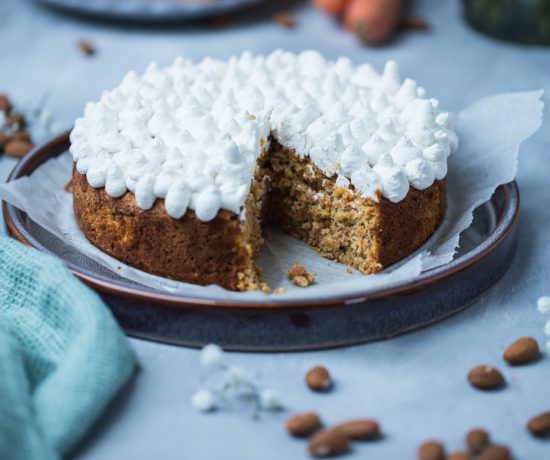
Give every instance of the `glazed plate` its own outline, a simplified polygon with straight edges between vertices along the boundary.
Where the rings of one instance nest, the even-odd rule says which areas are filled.
[[[261,2],[263,0],[34,0],[40,3],[64,11],[88,17],[113,20],[148,22],[155,22],[187,20],[221,14]]]
[[[414,281],[357,294],[336,293],[331,298],[299,301],[278,299],[275,303],[269,295],[263,302],[226,301],[187,297],[158,291],[123,279],[72,248],[36,224],[23,212],[8,204],[3,204],[4,217],[11,234],[21,242],[61,258],[72,272],[101,295],[127,334],[145,339],[185,346],[199,347],[214,342],[229,350],[264,351],[293,351],[336,347],[387,338],[432,324],[462,310],[481,296],[503,275],[512,262],[516,247],[517,219],[519,211],[519,193],[516,182],[499,187],[491,199],[476,210],[471,226],[461,234],[460,248],[452,262],[424,273]],[[7,180],[13,180],[30,174],[48,160],[65,152],[70,144],[67,134],[29,153],[14,169]]]

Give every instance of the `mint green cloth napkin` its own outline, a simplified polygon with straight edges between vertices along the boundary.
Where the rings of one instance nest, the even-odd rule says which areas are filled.
[[[0,235],[0,460],[42,460],[59,459],[72,450],[102,413],[114,396],[131,377],[135,366],[135,356],[128,341],[99,297],[70,274],[60,261]]]

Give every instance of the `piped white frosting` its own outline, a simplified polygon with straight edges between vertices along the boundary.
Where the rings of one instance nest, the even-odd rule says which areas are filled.
[[[249,51],[225,61],[206,58],[199,64],[179,57],[171,66],[161,69],[153,62],[142,76],[130,71],[117,88],[103,94],[99,102],[87,104],[83,118],[77,119],[71,134],[71,151],[79,172],[86,175],[90,186],[97,188],[104,187],[109,197],[120,197],[128,190],[134,194],[139,208],[150,209],[157,198],[163,198],[167,213],[177,219],[192,208],[201,221],[210,221],[222,208],[239,214],[249,192],[257,159],[271,136],[287,148],[295,149],[298,155],[307,156],[328,176],[337,175],[337,184],[346,187],[351,183],[363,196],[376,198],[375,192],[379,189],[384,197],[394,202],[402,201],[411,187],[425,189],[447,174],[447,157],[459,146],[448,112],[440,112],[438,100],[426,98],[425,90],[409,79],[401,81],[397,64],[389,60],[381,75],[367,63],[355,67],[347,57],[328,62],[316,51],[307,51],[297,54],[278,50],[267,56],[254,56]]]

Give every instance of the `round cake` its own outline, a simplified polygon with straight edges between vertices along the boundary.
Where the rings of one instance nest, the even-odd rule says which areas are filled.
[[[410,79],[401,80],[397,64],[389,60],[381,74],[368,64],[354,66],[347,57],[328,62],[315,50],[295,54],[278,50],[265,57],[247,53],[225,60],[206,58],[198,63],[180,58],[164,69],[152,63],[142,76],[130,71],[117,88],[103,94],[97,103],[89,103],[71,133],[71,152],[74,158],[73,189],[75,216],[85,235],[94,245],[121,261],[150,273],[200,285],[217,284],[232,290],[267,289],[254,262],[262,242],[262,223],[270,222],[292,236],[303,240],[325,257],[349,265],[366,274],[375,273],[412,253],[431,236],[441,221],[445,207],[445,181],[448,157],[459,145],[448,112],[440,112],[438,101],[426,96],[426,91]]]

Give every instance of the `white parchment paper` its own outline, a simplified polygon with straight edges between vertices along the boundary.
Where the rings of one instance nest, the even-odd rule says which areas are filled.
[[[260,292],[235,293],[214,285],[204,287],[170,280],[149,274],[126,265],[97,249],[84,237],[75,220],[72,209],[72,194],[64,191],[63,187],[71,177],[72,159],[68,153],[44,163],[31,175],[0,186],[0,198],[26,212],[32,220],[85,255],[122,277],[158,290],[192,297],[254,301],[260,300],[319,299],[337,295],[363,292],[413,279],[426,270],[446,264],[452,260],[458,245],[460,233],[471,224],[475,208],[490,198],[498,186],[514,180],[517,169],[517,156],[520,144],[534,133],[541,125],[543,105],[541,91],[497,95],[481,99],[454,117],[455,127],[460,140],[459,150],[450,157],[447,180],[448,206],[442,225],[422,248],[405,260],[375,275],[365,276],[356,271],[350,274],[344,265],[324,259],[302,242],[296,240],[274,229],[267,229],[272,238],[265,242],[258,263],[263,269],[265,279],[272,288],[283,287],[286,291],[281,294],[267,294]],[[306,289],[295,287],[286,277],[287,271],[295,261],[300,261],[308,271],[316,272],[317,282]]]

